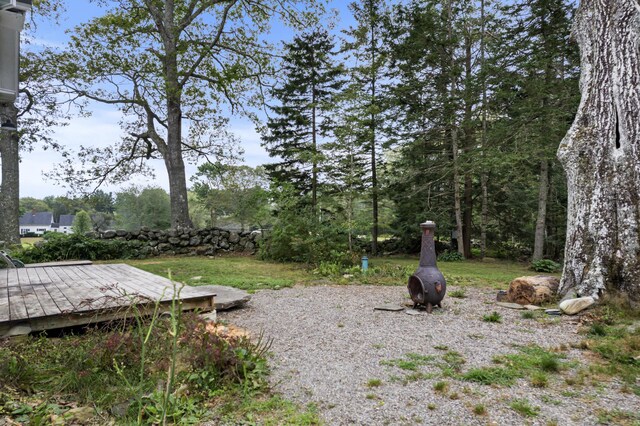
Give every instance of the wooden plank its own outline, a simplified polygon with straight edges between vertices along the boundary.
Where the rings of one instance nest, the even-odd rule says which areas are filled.
[[[10,321],[10,310],[8,294],[8,269],[0,269],[0,322]]]
[[[46,280],[42,281],[35,269],[24,269],[21,273],[26,273],[29,279],[32,288],[40,304],[45,315],[59,315],[61,312],[57,305],[51,296],[48,287],[52,287],[51,283],[45,275]]]
[[[76,297],[74,297],[74,292],[68,284],[58,274],[55,268],[47,268],[43,270],[48,276],[52,283],[54,283],[61,292],[65,298],[67,300],[68,304],[72,306],[71,310],[75,310],[78,302]]]
[[[68,287],[64,294],[70,302],[75,306],[75,311],[90,311],[98,308],[101,302],[100,298],[102,294],[97,294],[92,286],[88,286],[84,283],[78,280],[75,274],[69,274],[66,267],[54,267],[46,269],[52,269],[64,282]]]
[[[103,289],[108,288],[112,297],[117,301],[117,305],[122,306],[129,306],[139,294],[134,289],[122,280],[107,274],[99,274],[94,266],[90,267],[74,267],[73,270],[77,275],[82,277],[86,281],[99,286]]]
[[[89,298],[85,299],[88,310],[105,309],[121,306],[123,302],[119,301],[120,295],[111,288],[103,286],[91,279],[87,279],[83,274],[79,274],[76,266],[66,266],[61,268],[75,285],[75,288],[83,288],[90,294]]]
[[[13,321],[28,319],[28,315],[23,295],[19,285],[17,268],[8,270],[8,279],[7,283],[9,304],[10,308],[10,320]]]
[[[44,268],[33,268],[34,272],[40,277],[41,282],[48,282],[48,285],[44,285],[49,294],[51,299],[55,304],[58,309],[60,314],[74,310],[74,306],[70,303],[64,294],[59,287],[59,283],[55,281],[49,276]]]
[[[64,261],[50,262],[40,263],[26,264],[24,268],[39,268],[43,267],[66,266],[92,265],[94,263],[89,260],[70,260],[68,261]]]
[[[136,269],[127,265],[119,264],[106,264],[104,265],[100,265],[105,272],[116,277],[131,288],[135,288],[135,293],[149,298],[153,300],[172,300],[170,295],[167,299],[167,295],[171,289],[169,289],[163,293],[164,286],[161,277],[156,281],[147,281],[141,278]]]
[[[175,282],[176,286],[176,290],[181,288],[179,287],[184,284],[176,281],[173,282],[167,278],[156,275],[125,264],[119,264],[115,265],[112,265],[137,277],[145,286],[159,288],[166,288],[169,290],[164,294],[168,300],[173,300],[173,283]],[[181,297],[190,296],[193,288],[185,284],[180,293]],[[198,291],[197,296],[202,295]]]
[[[29,319],[46,315],[46,314],[37,297],[34,287],[31,283],[28,275],[25,269],[19,268],[16,269],[18,278],[19,286],[26,308]]]

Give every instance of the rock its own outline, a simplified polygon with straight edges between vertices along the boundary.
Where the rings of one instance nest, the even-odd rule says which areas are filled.
[[[246,292],[246,291],[226,286],[212,285],[205,286],[194,287],[194,289],[206,289],[208,294],[212,291],[216,293],[214,300],[216,310],[225,310],[242,306],[251,299],[251,295]]]
[[[561,302],[565,301],[566,300],[575,299],[579,297],[576,291],[574,290],[569,290],[563,297],[560,301]]]
[[[236,232],[231,232],[229,235],[229,242],[234,244],[239,242],[240,241],[240,237],[238,233]]]
[[[74,424],[89,424],[91,419],[93,419],[95,412],[92,407],[76,407],[78,408],[73,408],[64,413],[64,418]]]
[[[503,302],[497,302],[496,304],[499,306],[506,308],[513,309],[522,310],[526,308],[522,305],[517,303]]]
[[[401,311],[405,309],[401,306],[390,304],[384,304],[386,305],[382,305],[374,307],[374,310],[389,311]]]
[[[126,416],[130,407],[131,407],[132,403],[131,401],[127,401],[113,405],[110,410],[112,415],[113,415],[118,418],[121,418]]]
[[[181,239],[177,237],[170,237],[169,239],[168,237],[168,242],[171,244],[177,245],[178,244],[181,242]]]
[[[116,235],[116,231],[110,230],[108,231],[107,231],[102,234],[102,238],[105,239],[110,239],[115,237]]]
[[[537,305],[550,301],[555,297],[559,284],[559,278],[548,276],[525,276],[514,279],[510,284],[507,294],[507,299],[509,302],[518,303],[522,305],[528,305],[526,304]]]
[[[528,310],[539,310],[543,309],[542,307],[534,305],[525,305],[524,308]]]
[[[572,315],[576,314],[586,309],[595,304],[595,299],[591,296],[579,298],[566,300],[560,303],[559,307],[565,314]]]
[[[193,280],[197,281],[202,280],[203,277],[201,276],[196,276],[192,277],[189,279]]]
[[[405,312],[406,314],[411,315],[422,315],[422,312],[419,311],[415,309],[406,309]]]
[[[496,300],[499,302],[503,302],[507,300],[507,291],[503,290],[499,290],[496,296]]]
[[[125,230],[116,230],[115,232],[118,237],[124,237],[128,235],[129,233]]]
[[[213,311],[201,314],[199,316],[207,321],[214,322],[214,324],[217,320],[217,311],[214,309]]]
[[[545,312],[547,315],[551,315],[558,316],[562,314],[562,311],[558,309],[546,309]]]

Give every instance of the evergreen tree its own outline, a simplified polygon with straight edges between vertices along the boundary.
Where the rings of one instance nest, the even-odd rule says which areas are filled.
[[[324,30],[318,29],[295,37],[293,41],[285,46],[285,53],[281,72],[283,82],[271,92],[278,104],[270,108],[276,114],[267,121],[267,133],[263,137],[263,145],[271,157],[280,157],[282,161],[264,166],[274,185],[278,187],[287,182],[291,184],[300,195],[310,194],[313,210],[317,209],[323,159],[322,145],[325,139],[330,136],[334,126],[332,115],[334,107],[333,101],[342,84],[343,68],[335,64],[332,37]]]
[[[388,17],[388,11],[384,1],[372,0],[361,0],[348,5],[357,23],[355,28],[351,28],[345,33],[349,38],[344,47],[351,56],[355,63],[351,70],[350,92],[356,94],[352,110],[354,135],[358,143],[368,155],[369,182],[371,194],[372,217],[371,236],[372,241],[371,248],[372,253],[376,254],[378,250],[377,245],[379,230],[379,174],[381,159],[382,101],[384,97],[382,90],[383,81],[388,56],[383,38],[384,22]]]

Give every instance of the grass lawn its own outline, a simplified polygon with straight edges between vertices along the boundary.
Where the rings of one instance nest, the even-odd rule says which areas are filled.
[[[224,256],[220,257],[168,257],[139,260],[127,260],[126,263],[149,272],[166,277],[171,270],[172,279],[192,285],[224,285],[247,290],[268,289],[275,289],[292,286],[297,283],[303,283],[313,278],[312,274],[301,266],[293,264],[277,263],[262,261],[254,257],[242,256]]]
[[[364,275],[356,268],[330,273],[319,270],[313,270],[297,264],[268,262],[253,257],[241,256],[222,256],[220,257],[168,257],[139,260],[127,260],[126,263],[152,273],[166,277],[170,269],[173,279],[192,285],[205,285],[210,284],[225,285],[252,291],[262,289],[275,289],[292,286],[296,284],[312,284],[319,281],[323,283],[332,282],[339,284],[406,285],[408,276],[417,268],[419,261],[418,257],[390,257],[370,259],[370,269],[368,274]],[[536,274],[526,264],[514,262],[493,260],[479,261],[439,262],[438,265],[450,285],[463,286],[475,286],[506,289],[512,279],[519,276]],[[344,273],[348,274],[346,279]]]
[[[37,242],[42,240],[44,238],[40,237],[24,237],[22,238],[21,239],[21,245],[25,248],[32,246]]]

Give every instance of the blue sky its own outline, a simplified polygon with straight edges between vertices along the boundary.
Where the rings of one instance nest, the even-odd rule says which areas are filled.
[[[90,140],[93,145],[105,146],[120,139],[121,131],[118,124],[120,112],[104,104],[90,104],[91,117],[74,117],[69,125],[55,129],[55,138],[61,143],[73,149]],[[76,0],[65,1],[66,11],[62,14],[58,23],[36,20],[37,25],[35,30],[22,35],[28,37],[31,45],[24,48],[37,48],[41,46],[58,47],[63,46],[68,38],[66,31],[83,22],[100,14],[100,9],[92,2]],[[50,151],[44,151],[36,147],[35,151],[23,154],[20,170],[20,196],[42,198],[48,195],[65,195],[68,190],[55,182],[44,178],[43,174],[52,170],[62,157]],[[231,118],[230,128],[239,139],[244,152],[244,162],[253,167],[270,161],[269,157],[260,145],[260,139],[249,119]],[[159,160],[152,164],[157,178],[134,177],[129,184],[143,185],[156,185],[168,189],[168,181],[163,163]],[[330,0],[328,9],[336,9],[338,17],[335,32],[352,24],[353,19],[347,9],[348,1]],[[291,30],[278,29],[274,25],[274,30],[270,38],[275,41],[291,39],[292,34]],[[187,166],[188,177],[195,172],[195,166]],[[119,187],[107,186],[102,189],[109,191],[118,191]]]

